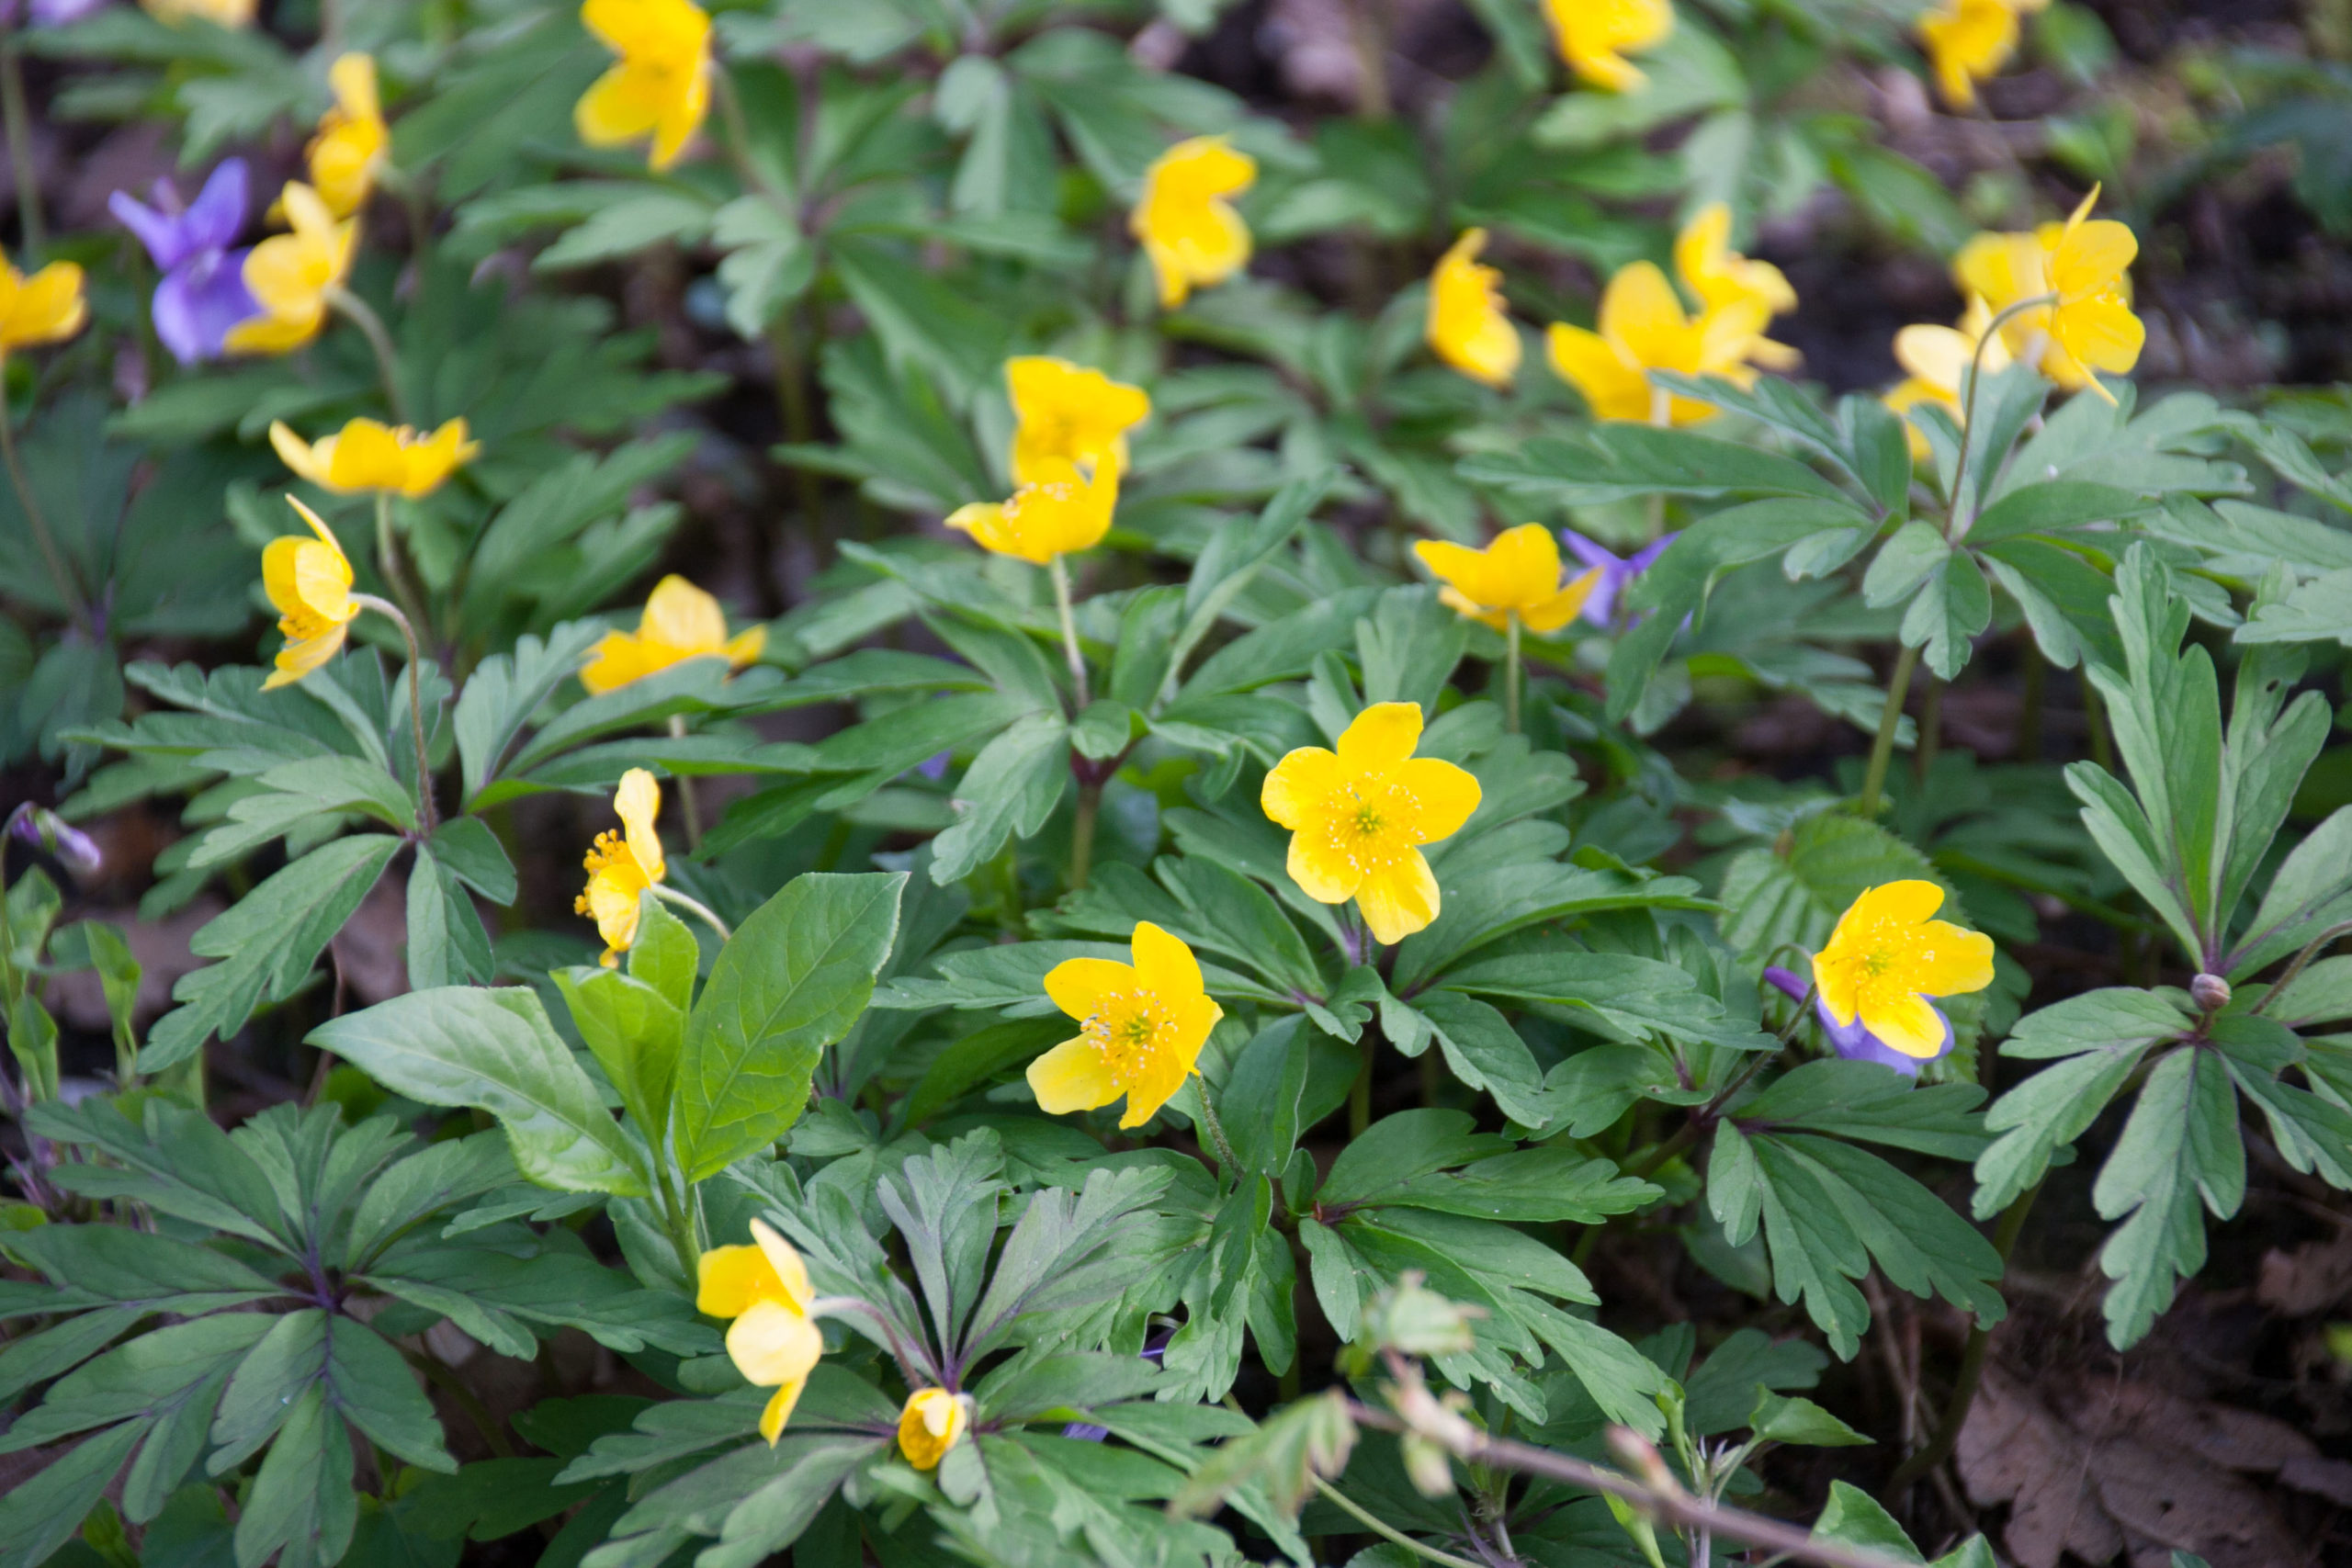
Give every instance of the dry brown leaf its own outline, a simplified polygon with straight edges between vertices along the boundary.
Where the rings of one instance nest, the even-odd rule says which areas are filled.
[[[2262,1259],[2256,1298],[2264,1305],[2290,1316],[2306,1316],[2324,1312],[2352,1296],[2352,1235],[2330,1241],[2311,1243],[2292,1250],[2270,1249]]]

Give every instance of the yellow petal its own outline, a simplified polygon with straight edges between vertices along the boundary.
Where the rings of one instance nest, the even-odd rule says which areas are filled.
[[[1906,1055],[1930,1060],[1940,1052],[1944,1040],[1944,1027],[1934,1008],[1919,995],[1906,995],[1880,1000],[1860,1010],[1861,1023],[1883,1043]]]
[[[1652,393],[1645,376],[1599,333],[1566,323],[1555,323],[1546,332],[1547,358],[1556,374],[1577,389],[1596,419],[1645,422],[1651,414]]]
[[[1289,751],[1268,773],[1261,788],[1261,807],[1267,817],[1283,829],[1298,829],[1308,814],[1338,787],[1342,777],[1339,758],[1323,748],[1306,747]]]
[[[1840,931],[1853,925],[1883,920],[1913,925],[1929,919],[1941,907],[1945,895],[1940,886],[1923,879],[1904,879],[1872,886],[1857,897],[1838,923]],[[1836,942],[1837,933],[1833,931],[1832,943]]]
[[[1975,347],[1973,340],[1960,331],[1940,326],[1922,324],[1904,327],[1896,333],[1894,344],[1894,358],[1906,371],[1948,396],[1957,397]]]
[[[1618,270],[1605,288],[1599,312],[1600,334],[1624,349],[1637,363],[1649,367],[1671,367],[1690,355],[1684,344],[1690,331],[1689,320],[1667,276],[1653,264],[1641,260]]]
[[[593,648],[589,660],[579,672],[580,681],[591,694],[602,694],[669,667],[677,660],[674,651],[618,631],[606,633]]]
[[[759,1301],[785,1299],[786,1292],[774,1267],[757,1245],[733,1245],[716,1247],[700,1254],[695,1310],[722,1319],[740,1316]]]
[[[783,1292],[783,1299],[804,1312],[815,1297],[805,1261],[789,1242],[763,1219],[754,1217],[748,1225],[756,1246],[767,1262]]]
[[[380,118],[376,63],[368,53],[355,51],[340,55],[329,68],[329,84],[340,108],[347,116],[355,119]]]
[[[1340,904],[1355,895],[1363,879],[1363,868],[1336,851],[1323,834],[1304,830],[1293,834],[1287,852],[1286,872],[1306,896],[1324,904]]]
[[[795,1305],[777,1299],[754,1302],[734,1320],[726,1336],[726,1346],[732,1361],[748,1382],[764,1387],[803,1381],[822,1355],[822,1331]]]
[[[302,441],[284,422],[273,422],[269,430],[270,440],[276,451],[287,467],[300,477],[325,488],[333,488],[328,476],[328,465],[320,458],[317,448]]]
[[[1396,780],[1412,797],[1417,807],[1411,829],[1420,843],[1437,842],[1459,830],[1477,808],[1483,795],[1476,776],[1450,761],[1430,758],[1414,758],[1400,763],[1396,770]]]
[[[1489,561],[1487,553],[1452,541],[1422,540],[1414,545],[1415,556],[1441,580],[1459,592],[1464,599],[1481,606],[1491,606],[1502,602],[1490,585]]]
[[[574,106],[575,129],[584,143],[591,146],[611,146],[628,143],[650,133],[661,118],[660,80],[625,62],[610,68],[587,89]]]
[[[724,613],[717,599],[683,577],[673,574],[663,577],[649,596],[639,626],[639,634],[683,650],[718,651],[727,639]]]
[[[1411,756],[1423,728],[1422,711],[1417,703],[1391,702],[1366,706],[1339,737],[1336,745],[1338,761],[1351,772],[1389,768]]]
[[[1923,946],[1911,955],[1907,979],[1923,995],[1943,997],[1970,993],[1988,987],[1994,979],[1994,944],[1989,937],[1941,920],[1928,920],[1919,928]]]
[[[658,882],[665,879],[666,864],[656,824],[661,804],[661,788],[651,773],[643,768],[631,768],[625,773],[614,798],[614,808],[624,823],[629,852],[650,881]]]
[[[898,1426],[897,1438],[901,1453],[915,1469],[927,1472],[935,1469],[946,1453],[965,1433],[969,1418],[965,1402],[944,1390],[934,1387],[921,1389],[910,1394],[903,1408]]]
[[[740,670],[758,660],[764,649],[766,638],[766,626],[755,625],[728,640],[720,649],[733,668]]]
[[[1385,945],[1392,945],[1430,924],[1440,911],[1440,886],[1425,857],[1416,851],[1366,874],[1357,892],[1358,904],[1372,936]]]
[[[264,682],[264,689],[274,689],[297,682],[332,659],[344,644],[348,631],[346,624],[336,624],[321,635],[311,638],[288,641],[275,657],[273,673]]]
[[[1142,987],[1158,994],[1163,1001],[1202,994],[1204,986],[1196,957],[1185,942],[1149,921],[1139,921],[1135,928],[1131,942],[1136,982]]]
[[[1601,569],[1594,568],[1578,576],[1549,598],[1522,611],[1521,618],[1528,630],[1540,635],[1549,635],[1575,619],[1601,579]]]
[[[1043,982],[1047,996],[1069,1016],[1082,1021],[1101,1012],[1105,996],[1134,989],[1140,984],[1136,970],[1129,964],[1097,957],[1079,957],[1065,960],[1047,972]]]
[[[20,283],[0,322],[0,347],[22,346],[60,341],[78,332],[87,320],[83,268],[72,263],[57,262],[41,268]]]
[[[343,491],[397,491],[406,481],[408,464],[396,431],[378,422],[362,418],[350,421],[337,435],[332,454],[330,485]]]
[[[2128,225],[2107,220],[2082,221],[2070,222],[2056,251],[2051,256],[2049,265],[2052,284],[2064,301],[2110,289],[2123,277],[2138,253],[2138,242]]]
[[[1056,1115],[1099,1108],[1118,1098],[1125,1087],[1112,1076],[1093,1043],[1081,1035],[1061,1043],[1031,1062],[1024,1075],[1042,1111]]]
[[[1520,609],[1541,603],[1557,592],[1560,582],[1559,546],[1549,529],[1538,524],[1526,524],[1506,530],[1488,547],[1489,578],[1495,604]]]
[[[778,1386],[763,1408],[759,1424],[760,1434],[772,1448],[776,1444],[781,1433],[805,1388],[806,1376],[786,1381]]]

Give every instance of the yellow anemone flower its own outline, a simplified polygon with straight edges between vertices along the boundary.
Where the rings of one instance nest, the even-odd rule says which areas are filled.
[[[292,232],[270,237],[254,246],[243,265],[244,282],[263,313],[230,328],[224,338],[227,348],[237,353],[284,354],[309,343],[322,330],[329,291],[340,286],[348,273],[356,242],[356,219],[337,220],[319,193],[308,185],[291,181],[283,187],[281,204]]]
[[[575,126],[583,141],[593,146],[621,145],[650,135],[650,166],[657,171],[670,168],[707,116],[711,94],[710,22],[707,14],[689,0],[584,0],[580,15],[583,25],[621,59],[582,94],[574,109]]]
[[[1550,530],[1534,523],[1505,530],[1483,551],[1446,541],[1423,540],[1414,546],[1418,557],[1443,583],[1440,600],[1457,612],[1502,631],[1513,615],[1528,629],[1542,635],[1555,631],[1576,617],[1603,573],[1596,567],[1563,585],[1558,544]]]
[[[664,576],[649,596],[636,633],[608,632],[597,642],[579,677],[590,694],[602,694],[695,657],[722,656],[738,671],[757,660],[764,649],[765,626],[755,625],[729,637],[724,611],[714,597],[679,575]]]
[[[329,79],[336,102],[320,119],[318,132],[305,150],[311,183],[332,214],[346,218],[363,207],[372,191],[376,175],[388,161],[389,131],[381,114],[375,62],[368,54],[354,52],[339,56],[330,68]]]
[[[1134,1128],[1149,1120],[1192,1075],[1205,1039],[1222,1015],[1221,1006],[1206,996],[1198,962],[1182,941],[1148,921],[1136,923],[1131,937],[1132,964],[1091,956],[1065,960],[1044,976],[1044,990],[1066,1014],[1080,1021],[1080,1032],[1034,1059],[1025,1075],[1040,1108],[1050,1115],[1101,1108],[1125,1095],[1121,1128]]]
[[[1441,911],[1441,889],[1420,847],[1458,831],[1480,804],[1481,789],[1474,775],[1448,761],[1413,757],[1424,721],[1418,703],[1385,703],[1366,707],[1338,739],[1336,752],[1310,746],[1291,751],[1266,775],[1261,803],[1269,818],[1293,832],[1286,863],[1289,874],[1307,896],[1329,905],[1355,898],[1373,936],[1387,945],[1426,927]]]
[[[2030,232],[1979,233],[1966,243],[1953,261],[1952,275],[1964,294],[1982,298],[1995,316],[2026,300],[2054,294],[2052,302],[2018,310],[2003,323],[2000,333],[2011,354],[2068,390],[2092,388],[2112,401],[2094,373],[2124,374],[2135,366],[2144,342],[2144,328],[2131,309],[2130,265],[2136,255],[2137,241],[2124,223],[2087,219],[2100,191],[2096,186],[2064,223],[2046,223]]]
[[[1233,149],[1224,136],[1189,138],[1169,149],[1147,170],[1141,197],[1130,218],[1130,229],[1146,252],[1155,271],[1162,309],[1181,307],[1193,288],[1216,286],[1245,267],[1251,254],[1251,237],[1247,226],[1227,198],[1247,189],[1255,180],[1255,160]]]
[[[1466,230],[1439,261],[1431,275],[1426,335],[1430,347],[1447,364],[1470,378],[1498,389],[1510,386],[1521,361],[1522,344],[1503,304],[1499,270],[1476,261],[1488,236],[1482,227]]]
[[[898,1427],[898,1441],[901,1453],[916,1470],[927,1472],[935,1469],[951,1448],[962,1438],[969,1424],[967,1401],[941,1388],[930,1387],[913,1392],[904,1404]]]
[[[1943,902],[1943,890],[1931,882],[1906,879],[1872,887],[1855,898],[1812,964],[1820,1001],[1841,1027],[1857,1020],[1886,1044],[1910,1056],[1927,1060],[1939,1055],[1945,1040],[1944,1023],[1926,998],[1978,991],[1993,981],[1993,944],[1989,937],[1930,918]]]
[[[1995,76],[2015,53],[2020,36],[2019,15],[2044,9],[2049,0],[1943,0],[1939,7],[1920,17],[1916,29],[1928,51],[1940,91],[1950,107],[1965,110],[1976,104],[1975,81]]]
[[[1894,337],[1894,353],[1907,377],[1883,400],[1889,409],[1906,419],[1906,433],[1915,460],[1924,460],[1929,454],[1928,443],[1917,426],[1908,422],[1909,410],[1929,404],[1944,408],[1958,424],[1965,423],[1963,387],[1973,360],[1989,377],[2010,365],[2008,350],[1998,336],[1984,342],[1992,315],[1982,298],[1973,298],[1957,329],[1920,323],[1901,329]],[[1981,360],[1975,359],[1980,341],[1984,344]]]
[[[1674,252],[1675,266],[1685,283],[1707,308],[1748,303],[1763,307],[1768,316],[1793,311],[1798,306],[1797,295],[1782,272],[1771,264],[1749,258],[1729,249],[1732,215],[1728,205],[1719,201],[1702,206],[1678,235]]]
[[[315,538],[287,536],[272,540],[264,551],[263,570],[266,593],[281,616],[279,627],[287,639],[263,688],[271,689],[296,682],[331,659],[344,646],[349,624],[363,608],[352,592],[353,570],[337,539],[314,512],[299,500],[289,496],[288,502],[310,526]]]
[[[1015,485],[1028,484],[1046,476],[1053,462],[1075,465],[1090,473],[1107,459],[1124,470],[1127,455],[1125,433],[1150,414],[1149,398],[1141,389],[1113,380],[1101,371],[1051,356],[1035,355],[1012,358],[1005,365],[1006,382],[1018,423],[1010,457]]]
[[[1562,58],[1582,80],[1609,90],[1622,93],[1639,89],[1647,78],[1623,56],[1623,51],[1642,51],[1663,42],[1673,31],[1676,18],[1669,0],[1544,0]]]
[[[192,19],[200,19],[225,28],[243,28],[253,24],[258,0],[141,0],[143,8],[152,16],[167,25],[177,26]]]
[[[50,264],[27,276],[0,254],[0,357],[17,348],[61,341],[78,333],[86,322],[88,314],[84,290],[85,274],[79,265],[62,261]]]
[[[989,551],[1046,566],[1058,556],[1091,548],[1107,535],[1117,500],[1121,468],[1114,457],[1105,457],[1091,477],[1082,477],[1075,465],[1064,459],[1039,460],[1040,477],[1023,484],[1004,502],[968,502],[944,520],[947,527],[964,532]]]
[[[349,421],[341,432],[307,444],[282,422],[273,422],[269,433],[273,446],[288,468],[305,479],[335,492],[395,491],[413,499],[437,490],[456,468],[479,454],[480,445],[468,439],[468,424],[462,418],[450,421],[426,437],[409,425],[389,426],[362,417]]]
[[[721,1246],[702,1253],[698,1269],[697,1310],[713,1317],[734,1319],[724,1341],[733,1364],[751,1384],[775,1388],[759,1421],[760,1433],[773,1448],[824,1349],[821,1331],[810,1314],[814,1294],[805,1263],[793,1247],[762,1219],[749,1223],[754,1244]]]
[[[1661,269],[1644,260],[1619,270],[1603,292],[1596,331],[1555,322],[1547,333],[1547,354],[1554,369],[1580,390],[1597,419],[1689,423],[1712,416],[1712,406],[1653,389],[1647,373],[1655,369],[1691,375],[1717,374],[1746,387],[1756,378],[1751,358],[1764,343],[1765,307],[1750,302],[1720,305],[1689,316]]]
[[[661,788],[651,773],[639,767],[625,772],[614,797],[614,807],[625,826],[622,834],[607,830],[599,834],[582,862],[590,875],[584,890],[575,900],[575,913],[592,916],[607,947],[598,962],[605,967],[616,967],[619,954],[632,947],[639,927],[641,895],[666,877],[666,863],[656,823],[661,805]]]

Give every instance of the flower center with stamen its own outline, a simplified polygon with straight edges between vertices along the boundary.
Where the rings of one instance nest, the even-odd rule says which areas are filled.
[[[1115,991],[1104,997],[1099,1010],[1081,1022],[1080,1032],[1095,1050],[1108,1070],[1124,1080],[1137,1076],[1159,1048],[1169,1024],[1147,996]]]

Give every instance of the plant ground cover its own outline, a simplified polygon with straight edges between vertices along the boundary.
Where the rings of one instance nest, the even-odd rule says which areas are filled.
[[[2335,1],[1816,0],[0,0],[0,756],[8,796],[0,927],[0,1568],[673,1568],[1133,1565],[2323,1564],[2352,1556],[2352,11]]]

